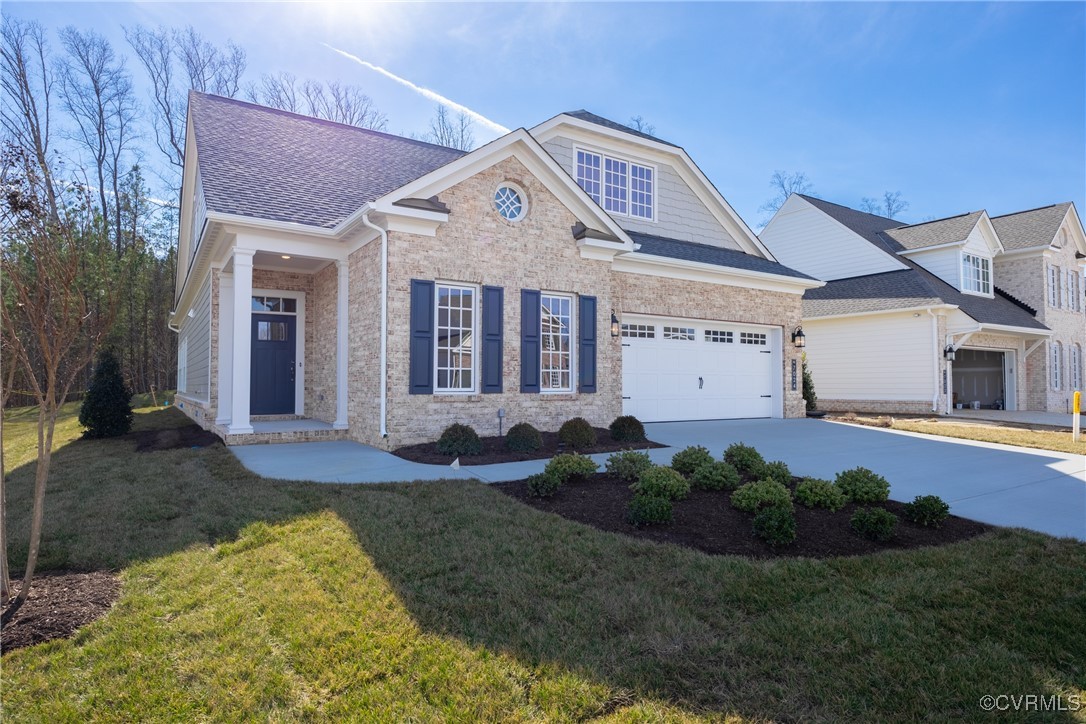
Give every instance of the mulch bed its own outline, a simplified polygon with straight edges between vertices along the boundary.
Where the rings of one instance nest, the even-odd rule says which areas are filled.
[[[151,452],[183,448],[205,447],[216,444],[222,444],[219,437],[195,424],[191,424],[178,428],[151,430],[129,433],[123,437],[127,440],[132,440],[136,442],[136,452]]]
[[[775,549],[753,534],[753,516],[730,507],[730,492],[692,490],[686,499],[673,504],[673,521],[659,526],[636,527],[626,522],[627,507],[632,495],[626,482],[601,473],[589,477],[586,481],[566,484],[550,499],[535,498],[529,493],[526,481],[493,484],[495,488],[531,506],[596,528],[660,542],[677,544],[711,554],[740,555],[755,558],[801,557],[814,558],[861,555],[890,550],[942,545],[968,539],[989,531],[993,527],[952,515],[937,529],[916,526],[903,517],[904,504],[893,501],[878,504],[899,517],[894,538],[884,544],[866,539],[851,531],[850,518],[858,505],[849,504],[837,512],[795,504],[797,538],[792,544]]]
[[[638,443],[616,442],[611,439],[609,430],[605,428],[595,428],[597,435],[597,445],[587,448],[583,448],[575,451],[561,444],[558,438],[557,432],[541,432],[543,446],[537,451],[524,453],[508,451],[505,447],[505,436],[482,437],[483,450],[480,455],[464,456],[460,458],[460,465],[468,466],[521,461],[549,458],[561,453],[574,452],[586,454],[604,453],[635,449],[639,450],[664,447],[664,445],[650,441]],[[421,463],[447,465],[453,462],[454,457],[439,453],[436,449],[436,441],[401,447],[393,451],[394,455],[412,461]]]
[[[77,630],[101,617],[111,608],[120,591],[120,582],[114,573],[102,571],[88,573],[60,571],[39,574],[33,580],[28,598],[12,620],[0,633],[0,650],[5,654],[13,650],[57,639],[71,637]],[[14,594],[22,581],[13,581]]]

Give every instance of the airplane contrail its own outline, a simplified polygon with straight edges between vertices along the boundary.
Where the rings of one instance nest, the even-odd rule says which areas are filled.
[[[347,52],[334,47],[326,43],[321,43],[327,48],[402,85],[430,100],[462,113],[495,132],[502,134],[509,133],[509,129],[489,119],[475,111],[445,97],[433,91],[415,84],[410,81],[398,76],[383,68],[375,65]]]

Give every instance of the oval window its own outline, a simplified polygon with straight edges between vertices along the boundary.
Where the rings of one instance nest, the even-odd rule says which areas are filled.
[[[516,221],[522,218],[525,212],[525,206],[521,192],[513,186],[507,185],[501,185],[495,193],[494,200],[495,207],[498,213],[507,220],[512,221]]]

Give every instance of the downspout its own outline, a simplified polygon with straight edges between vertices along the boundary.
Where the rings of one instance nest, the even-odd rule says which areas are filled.
[[[939,360],[942,353],[938,344],[938,316],[934,314],[930,308],[926,310],[931,319],[933,361],[933,383],[934,381],[932,404],[932,412],[938,412],[938,399],[940,387],[939,370]]]
[[[365,226],[378,232],[381,238],[381,287],[380,354],[379,364],[380,374],[380,394],[379,433],[382,439],[388,438],[386,422],[387,412],[387,319],[388,289],[388,240],[387,231],[369,220],[368,210],[361,215],[361,221]]]

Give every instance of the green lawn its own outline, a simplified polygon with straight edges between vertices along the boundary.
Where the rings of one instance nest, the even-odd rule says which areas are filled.
[[[73,638],[15,652],[3,658],[3,717],[9,721],[366,719],[370,720],[583,719],[599,717],[625,721],[708,718],[832,720],[979,719],[985,694],[1086,694],[1086,545],[1018,531],[1004,531],[950,547],[827,561],[759,561],[707,555],[604,533],[533,510],[479,483],[454,482],[369,487],[275,483],[249,473],[223,447],[138,454],[124,441],[67,441],[55,457],[42,556],[46,567],[120,568],[124,587],[115,610]],[[31,469],[26,464],[13,473],[9,492],[15,561],[23,558]],[[178,424],[180,412],[161,410],[138,415],[142,426]],[[6,427],[5,444],[19,450],[26,432],[20,421]],[[76,428],[66,420],[57,439],[72,440]],[[1051,718],[1071,721],[1080,714],[1061,712]]]

